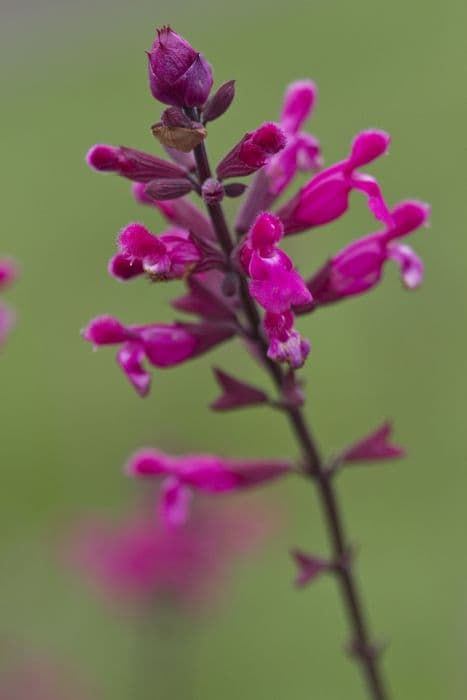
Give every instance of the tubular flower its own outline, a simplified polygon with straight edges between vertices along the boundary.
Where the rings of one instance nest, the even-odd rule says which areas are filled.
[[[202,253],[190,239],[189,233],[183,229],[173,228],[158,236],[154,236],[142,224],[132,223],[120,232],[118,239],[119,253],[110,260],[109,269],[112,275],[122,280],[126,280],[145,273],[154,281],[176,279],[181,279],[189,275],[202,259]]]
[[[423,264],[419,257],[408,246],[398,243],[397,239],[406,236],[427,222],[430,211],[428,205],[415,201],[408,201],[398,204],[391,213],[392,224],[383,230],[358,239],[342,250],[322,267],[307,283],[308,289],[312,292],[314,305],[323,305],[368,291],[380,282],[385,263],[390,260],[395,261],[399,266],[404,287],[414,289],[420,285],[423,279]]]
[[[344,160],[320,172],[309,182],[290,200],[281,207],[277,213],[283,222],[286,235],[299,232],[328,223],[342,216],[348,210],[350,193],[354,190],[361,191],[367,197],[369,207],[376,219],[390,224],[390,216],[377,181],[368,175],[361,174],[356,171],[387,152],[390,140],[389,135],[382,131],[371,130],[359,133],[353,143],[349,156]]]
[[[248,230],[257,214],[261,211],[269,209],[274,202],[287,187],[298,171],[317,171],[322,165],[319,141],[313,136],[301,130],[302,125],[310,115],[316,102],[317,88],[312,80],[298,80],[289,85],[285,93],[279,124],[287,139],[285,148],[271,158],[264,168],[257,173],[239,210],[236,221],[236,228],[239,233],[244,233]]]
[[[280,362],[288,362],[294,369],[302,366],[310,350],[310,343],[303,339],[293,327],[294,317],[291,309],[296,306],[306,305],[312,303],[312,296],[305,283],[294,268],[291,259],[276,246],[283,236],[283,225],[279,218],[269,213],[263,213],[258,216],[240,250],[239,258],[244,269],[250,277],[249,287],[251,296],[265,309],[264,327],[270,342],[268,356]]]
[[[93,344],[95,348],[107,345],[120,345],[116,360],[137,392],[143,397],[148,393],[150,386],[150,376],[143,363],[147,360],[153,367],[164,368],[173,367],[206,352],[212,347],[231,337],[234,333],[233,328],[206,323],[190,324],[185,323],[155,324],[144,326],[125,326],[112,316],[100,316],[92,321],[82,333],[84,338]]]
[[[153,449],[142,449],[131,458],[126,467],[127,474],[134,477],[150,478],[163,477],[161,515],[164,523],[169,526],[179,526],[187,521],[191,491],[195,491],[216,494],[238,491],[254,487],[289,474],[293,468],[285,461],[232,460],[210,455],[187,455],[180,457],[171,456]]]

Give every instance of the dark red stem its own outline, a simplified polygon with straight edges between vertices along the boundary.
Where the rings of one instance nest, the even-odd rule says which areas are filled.
[[[359,661],[367,683],[370,699],[375,700],[388,700],[388,695],[383,682],[379,665],[379,650],[371,641],[365,614],[349,556],[350,548],[344,529],[343,520],[335,488],[332,479],[332,473],[328,471],[322,459],[302,409],[283,400],[283,409],[286,413],[292,428],[301,446],[306,474],[316,484],[333,551],[333,557],[336,564],[333,570],[339,582],[352,634],[349,652]],[[260,348],[264,365],[282,395],[284,387],[284,376],[281,367],[267,357],[267,344],[261,330],[261,320],[255,303],[249,294],[247,280],[238,272],[243,309],[251,328],[251,336]],[[220,244],[229,261],[234,246],[221,203],[215,203],[206,205]],[[212,175],[204,142],[194,149],[200,185]]]

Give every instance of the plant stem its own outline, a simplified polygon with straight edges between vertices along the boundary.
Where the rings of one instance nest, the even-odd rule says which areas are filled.
[[[332,478],[321,457],[309,425],[302,409],[284,400],[283,408],[300,445],[303,456],[306,476],[313,481],[316,485],[333,552],[333,571],[339,583],[352,635],[349,651],[359,662],[367,683],[370,699],[375,700],[388,700],[388,695],[383,682],[379,665],[379,650],[371,641],[365,614],[354,574],[350,557],[350,547],[345,532],[341,510]],[[262,333],[260,317],[255,303],[249,293],[246,277],[238,273],[243,310],[250,325],[252,338],[260,350],[263,363],[283,397],[284,391],[284,375],[280,366],[267,357],[267,343]],[[230,264],[231,256],[234,246],[221,203],[215,203],[206,205],[220,244]],[[202,142],[194,150],[200,184],[212,175],[205,146]]]

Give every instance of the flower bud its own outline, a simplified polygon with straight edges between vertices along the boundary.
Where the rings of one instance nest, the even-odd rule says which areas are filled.
[[[100,172],[114,172],[121,176],[137,182],[147,182],[156,178],[180,178],[186,175],[185,169],[179,165],[135,149],[124,147],[115,147],[104,144],[95,144],[88,152],[86,158],[87,164],[92,168]]]
[[[284,148],[286,144],[286,139],[285,135],[280,128],[273,123],[265,123],[255,131],[247,134],[240,141],[225,157],[217,167],[217,174],[220,179],[245,176],[254,173],[266,164],[270,158]]]
[[[182,107],[202,107],[208,98],[213,82],[212,69],[204,57],[199,53],[182,37],[168,27],[164,27],[157,32],[157,37],[148,55],[149,78],[151,91],[154,97],[162,103]]]
[[[149,182],[145,189],[145,194],[154,199],[162,201],[176,199],[182,197],[192,191],[193,188],[191,183],[187,178],[171,179],[158,178]]]
[[[231,80],[222,85],[212,97],[211,97],[203,111],[203,122],[206,123],[215,120],[224,114],[230,106],[235,96],[235,81]]]
[[[206,204],[213,204],[222,201],[224,194],[224,189],[221,183],[217,180],[213,178],[209,178],[202,184],[202,195],[203,199]]]

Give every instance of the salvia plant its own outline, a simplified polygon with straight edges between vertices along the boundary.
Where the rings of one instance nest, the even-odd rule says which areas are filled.
[[[389,207],[376,180],[361,170],[388,151],[390,136],[382,130],[371,129],[357,133],[347,154],[338,162],[324,168],[319,141],[302,128],[314,107],[318,90],[312,80],[300,80],[287,86],[279,120],[263,123],[242,136],[214,168],[206,150],[207,126],[225,114],[234,99],[235,81],[226,82],[213,92],[213,70],[203,55],[169,27],[163,27],[147,54],[150,89],[154,98],[166,106],[152,132],[167,153],[169,159],[127,147],[98,144],[90,149],[86,161],[95,171],[115,173],[133,182],[132,193],[139,203],[158,210],[171,226],[157,236],[140,223],[131,223],[119,232],[116,253],[109,262],[109,274],[124,282],[143,275],[152,281],[183,280],[187,292],[172,301],[175,311],[189,314],[196,320],[127,325],[108,315],[91,320],[82,335],[94,346],[116,346],[118,363],[138,394],[144,397],[150,391],[150,367],[167,368],[186,362],[229,340],[240,338],[252,359],[259,363],[274,385],[274,396],[219,368],[213,370],[221,393],[210,407],[217,412],[262,405],[282,411],[289,423],[302,455],[297,464],[292,460],[231,459],[209,454],[169,455],[152,448],[139,450],[129,461],[125,471],[135,478],[161,481],[160,517],[167,528],[182,528],[190,517],[190,501],[197,491],[213,495],[250,489],[293,475],[309,480],[317,489],[332,551],[327,558],[300,551],[292,552],[298,568],[296,585],[303,586],[325,572],[337,578],[350,629],[349,653],[359,663],[371,699],[381,700],[389,698],[380,668],[380,649],[369,630],[354,572],[354,563],[335,485],[335,475],[347,465],[400,458],[404,450],[391,442],[391,424],[385,423],[329,459],[323,458],[304,412],[305,396],[300,372],[310,353],[310,342],[300,334],[296,318],[369,291],[380,283],[386,263],[394,262],[399,268],[403,285],[409,290],[420,286],[424,268],[418,256],[401,240],[428,222],[429,206],[410,199]],[[375,221],[375,231],[360,237],[334,254],[322,267],[302,277],[281,245],[286,238],[335,221],[347,212],[352,193],[363,196]],[[241,198],[234,223],[228,222],[222,205],[225,198]],[[288,192],[298,172],[310,172],[310,180],[289,196]],[[200,209],[186,196],[192,193],[199,198]],[[248,185],[237,180],[253,175]]]

